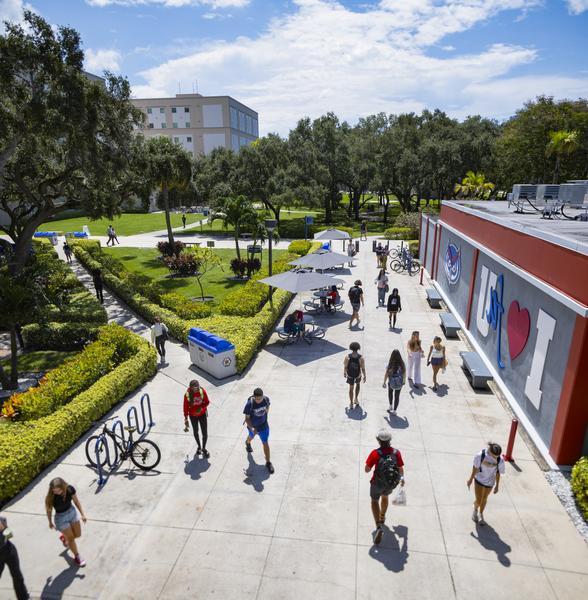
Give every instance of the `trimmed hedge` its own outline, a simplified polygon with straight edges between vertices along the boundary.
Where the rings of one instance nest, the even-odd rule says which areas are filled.
[[[27,325],[22,328],[22,335],[27,349],[40,350],[52,349],[57,350],[78,349],[83,347],[88,343],[96,339],[99,332],[99,327],[97,323],[93,322],[74,322],[68,323],[50,322],[42,324],[35,323]]]
[[[571,486],[578,505],[586,520],[588,520],[588,457],[584,456],[578,460],[572,469],[571,476]]]
[[[91,322],[99,324],[107,324],[107,315],[105,310],[92,293],[84,289],[73,294],[68,305],[61,308],[54,305],[45,308],[42,313],[42,317],[48,321],[55,322]],[[79,282],[77,277],[75,281]]]
[[[408,240],[407,243],[411,252],[413,257],[418,258],[419,254],[419,240]]]
[[[420,227],[421,216],[421,212],[413,212],[407,213],[402,211],[394,220],[394,227],[406,227],[410,228],[416,232],[418,232]]]
[[[311,246],[311,242],[303,240],[298,240],[290,243],[288,247],[288,251],[297,255],[302,256],[308,254]]]
[[[128,394],[146,381],[156,372],[157,354],[154,348],[146,341],[133,333],[129,345],[134,354],[116,368],[50,415],[33,421],[23,422],[15,422],[3,427],[0,439],[0,501],[5,501],[19,492],[43,469],[71,447],[84,432]]]
[[[385,239],[392,240],[411,240],[415,237],[413,228],[408,227],[392,227],[384,230],[384,235]]]
[[[278,230],[279,234],[282,239],[297,239],[304,238],[305,234],[305,229],[304,218],[294,219],[281,220],[278,226]],[[308,237],[311,237],[315,231],[315,226],[310,223],[307,227],[307,233]]]

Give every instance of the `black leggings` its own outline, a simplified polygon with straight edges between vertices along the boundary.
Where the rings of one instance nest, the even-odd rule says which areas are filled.
[[[207,414],[205,413],[200,416],[189,416],[192,425],[194,437],[196,441],[198,449],[206,449],[207,440],[208,436],[207,431]],[[202,431],[202,446],[201,446],[198,428],[199,424]]]
[[[20,567],[18,554],[16,548],[10,541],[6,541],[0,552],[0,576],[2,575],[5,565],[7,565],[13,580],[14,591],[18,600],[27,600],[29,596]]]
[[[164,335],[159,335],[161,336],[156,336],[155,341],[155,345],[158,352],[161,357],[165,357],[165,343],[166,339]]]
[[[391,322],[393,327],[395,327],[397,318],[397,311],[390,311],[389,314],[389,322]]]
[[[388,388],[388,397],[390,406],[393,410],[397,410],[398,404],[399,406],[399,401],[400,393],[401,389],[394,389]]]

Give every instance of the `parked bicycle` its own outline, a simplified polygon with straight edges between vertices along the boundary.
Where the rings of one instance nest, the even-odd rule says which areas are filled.
[[[91,436],[86,443],[85,450],[88,461],[92,467],[104,467],[108,460],[108,451],[106,447],[106,438],[112,439],[120,456],[121,462],[129,458],[139,469],[147,471],[153,469],[159,464],[161,457],[161,453],[159,447],[152,441],[141,437],[134,441],[133,434],[138,429],[134,426],[125,426],[124,430],[128,432],[129,436],[127,439],[108,428],[107,422],[118,417],[113,417],[105,421],[101,434]],[[100,444],[97,452],[97,443],[102,434],[104,437],[104,443]]]
[[[409,247],[403,246],[399,251],[391,256],[397,256],[390,261],[390,267],[394,272],[399,273],[406,271],[412,276],[419,272],[420,268],[420,264],[413,257]]]

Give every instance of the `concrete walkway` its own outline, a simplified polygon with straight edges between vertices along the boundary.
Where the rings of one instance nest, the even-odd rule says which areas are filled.
[[[26,580],[35,597],[52,598],[156,599],[214,598],[227,599],[378,599],[390,595],[400,598],[580,599],[588,588],[588,548],[578,534],[521,437],[515,447],[516,465],[509,465],[498,495],[491,496],[486,514],[488,525],[478,529],[470,519],[472,495],[465,486],[473,456],[489,439],[505,445],[511,419],[493,393],[474,393],[460,369],[458,351],[466,348],[462,340],[447,340],[449,363],[439,395],[427,387],[419,393],[404,387],[397,418],[388,417],[386,391],[381,388],[385,366],[392,348],[404,350],[412,329],[419,329],[426,344],[440,332],[438,313],[429,308],[417,278],[393,274],[391,284],[401,290],[403,308],[396,333],[388,330],[385,310],[376,308],[375,261],[370,242],[362,242],[356,268],[343,276],[349,282],[359,277],[365,282],[366,302],[361,330],[350,331],[341,314],[319,318],[328,329],[325,341],[285,347],[272,338],[243,377],[214,382],[192,369],[186,349],[170,343],[169,364],[113,413],[121,415],[146,391],[151,395],[156,424],[149,436],[163,449],[159,473],[143,474],[123,466],[99,492],[94,472],[85,465],[84,440],[44,473],[5,509],[19,549]],[[369,477],[362,468],[380,427],[392,428],[393,444],[402,451],[406,464],[408,506],[389,508],[384,539],[379,547],[372,546],[373,525],[369,503]],[[79,546],[89,565],[84,569],[73,568],[55,534],[48,529],[43,504],[49,478],[61,476],[76,487],[89,519]],[[277,472],[269,477],[257,439],[250,463],[245,452],[242,410],[247,397],[259,385],[273,400],[270,415],[272,459]],[[183,433],[181,406],[185,385],[197,376],[211,395],[209,461],[194,457],[195,443],[190,433]],[[361,408],[347,412],[347,388],[342,376],[342,362],[350,341],[359,340],[367,365],[368,382],[362,387]],[[107,295],[107,308],[111,318],[145,335],[147,326]],[[10,578],[0,579],[0,598],[10,598]],[[431,375],[423,363],[425,384],[431,384]]]

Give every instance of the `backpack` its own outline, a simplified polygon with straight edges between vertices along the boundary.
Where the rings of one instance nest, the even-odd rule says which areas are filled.
[[[402,370],[400,367],[395,373],[389,376],[388,381],[388,387],[393,390],[402,389],[404,381]]]
[[[360,361],[361,355],[356,357],[349,353],[348,357],[349,359],[347,367],[347,376],[351,378],[356,378],[360,376],[361,370],[360,365]]]
[[[360,288],[356,286],[355,286],[351,288],[350,289],[348,293],[350,300],[353,303],[358,303],[360,302],[361,292]]]
[[[284,330],[289,333],[293,331],[296,318],[294,314],[289,314],[286,318],[284,322]]]
[[[379,460],[376,466],[375,472],[374,483],[384,494],[390,494],[398,485],[401,478],[400,469],[398,465],[397,452],[394,448],[390,454],[384,454],[380,447],[377,451],[379,455]]]
[[[482,463],[484,462],[485,458],[485,449],[483,449],[481,453],[481,458],[479,471],[481,474],[482,470]],[[500,460],[501,460],[500,455],[498,458],[497,456],[496,471],[497,472],[498,472]]]

